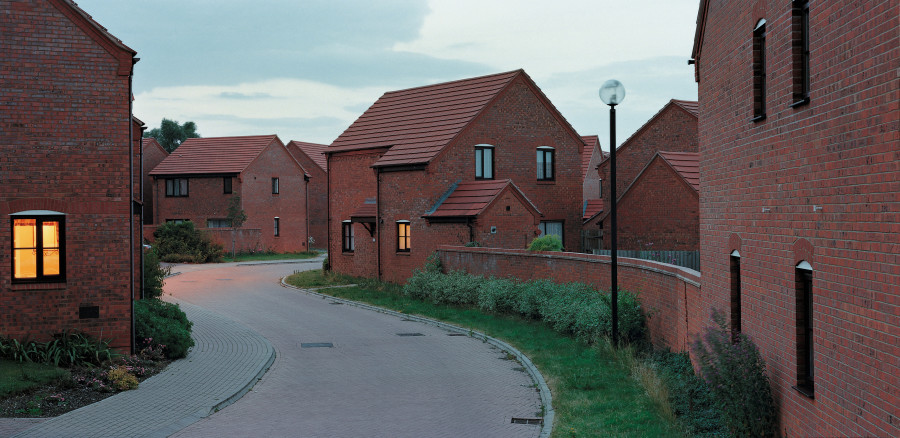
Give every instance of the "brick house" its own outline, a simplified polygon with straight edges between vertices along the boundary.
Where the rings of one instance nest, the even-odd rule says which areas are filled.
[[[143,206],[143,224],[148,225],[153,224],[153,220],[155,216],[153,209],[154,201],[153,195],[154,189],[153,179],[149,173],[170,154],[153,138],[144,138],[141,140],[142,150],[142,172],[143,178],[142,182]]]
[[[900,436],[900,224],[900,53],[900,7],[897,0],[862,2],[702,2],[700,6],[693,56],[701,106],[699,125],[701,151],[700,235],[703,275],[701,312],[716,308],[726,313],[733,329],[749,335],[759,347],[766,363],[785,436]]]
[[[109,342],[112,347],[129,353],[133,346],[132,297],[139,295],[140,279],[140,142],[142,123],[131,115],[131,82],[136,52],[117,39],[69,0],[45,0],[41,1],[6,3],[0,16],[0,32],[5,38],[0,53],[5,65],[15,65],[0,72],[0,179],[0,216],[5,222],[0,232],[0,302],[0,335],[18,339],[49,340],[53,334],[74,329]]]
[[[696,176],[687,177],[679,172],[660,152],[675,153],[697,153],[699,141],[697,131],[698,103],[673,99],[620,146],[616,149],[617,173],[617,216],[618,222],[617,241],[619,250],[647,250],[651,248],[647,244],[653,242],[652,248],[656,250],[685,251],[698,251],[698,219],[697,194],[688,179]],[[585,231],[601,230],[602,237],[601,247],[607,249],[611,247],[610,237],[611,220],[608,210],[585,219]],[[609,181],[610,171],[610,162],[607,156],[597,168],[601,181]],[[610,186],[602,183],[601,198],[607,202],[610,198]],[[644,183],[635,185],[641,174],[648,184],[658,180],[666,184],[654,186]],[[627,205],[620,205],[627,193],[628,197]]]
[[[541,232],[560,234],[567,248],[579,248],[581,222],[582,140],[523,70],[386,93],[328,147],[329,255],[331,266],[339,272],[397,282],[405,281],[439,245],[476,242],[522,248]],[[463,193],[471,190],[470,205],[449,207],[464,198]]]
[[[292,141],[287,144],[288,149],[307,172],[310,177],[308,185],[309,197],[308,215],[310,246],[317,248],[325,248],[327,244],[327,210],[328,206],[327,197],[327,162],[324,152],[328,145]]]
[[[149,173],[154,179],[154,223],[191,220],[197,228],[208,228],[213,237],[227,248],[231,247],[231,231],[227,216],[229,198],[240,196],[241,206],[247,216],[242,233],[244,242],[238,249],[269,250],[277,252],[306,251],[308,239],[307,216],[308,173],[276,135],[194,138],[188,139]],[[244,235],[253,232],[257,235],[252,239]]]
[[[582,153],[582,174],[583,182],[582,201],[601,199],[601,181],[599,175],[595,170],[602,160],[607,158],[609,155],[601,150],[598,136],[595,135],[591,136],[581,136],[586,146]]]

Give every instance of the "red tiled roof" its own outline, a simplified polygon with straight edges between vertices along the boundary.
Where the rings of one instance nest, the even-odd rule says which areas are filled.
[[[437,155],[516,77],[525,72],[518,70],[504,73],[385,93],[330,145],[328,152],[350,150],[391,147],[375,164],[376,167],[383,166],[427,163]]]
[[[151,171],[149,175],[207,174],[240,173],[270,144],[274,141],[280,141],[276,135],[225,137],[195,138],[187,139],[155,168]]]
[[[170,155],[158,142],[155,138],[150,137],[148,138],[142,138],[142,149],[145,150],[151,147],[158,148],[166,156]]]
[[[700,188],[700,173],[699,169],[700,153],[672,152],[667,152],[659,151],[658,155],[664,160],[690,185],[699,192]]]
[[[588,169],[595,147],[599,147],[599,137],[596,135],[589,136],[583,136],[581,137],[585,144],[586,145],[582,152],[582,178],[585,178],[589,169]],[[602,155],[601,158],[602,161]]]
[[[316,164],[323,170],[327,171],[327,161],[324,152],[329,146],[322,144],[311,143],[296,141],[292,141],[288,144],[292,144],[297,147],[304,153]]]
[[[590,199],[585,202],[583,214],[583,220],[585,223],[597,215],[602,213],[604,209],[604,203],[602,199]]]
[[[531,201],[508,179],[502,180],[488,180],[472,181],[459,183],[455,189],[430,213],[425,215],[426,218],[445,217],[464,217],[477,216],[489,206],[502,192],[508,188],[515,190],[521,197],[524,203],[534,209],[536,213],[541,214]]]
[[[351,221],[358,222],[370,222],[369,219],[373,222],[377,214],[377,207],[376,202],[373,197],[372,199],[366,199],[361,206],[350,215]]]
[[[690,101],[678,100],[672,99],[671,102],[675,104],[684,109],[696,117],[699,117],[699,103],[696,101]]]

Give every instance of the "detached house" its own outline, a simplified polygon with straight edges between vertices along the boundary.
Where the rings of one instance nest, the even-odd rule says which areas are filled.
[[[0,94],[0,213],[0,298],[0,335],[17,339],[49,340],[55,334],[73,329],[110,342],[110,346],[129,353],[132,348],[132,297],[140,296],[140,142],[142,123],[131,114],[131,82],[136,54],[69,0],[36,0],[27,2],[4,2],[0,16],[0,34],[4,35],[0,53],[4,64]]]
[[[783,436],[900,436],[900,80],[900,7],[897,0],[858,2],[832,1],[720,2],[701,0],[693,56],[701,106],[699,125],[701,151],[700,233],[703,276],[701,311],[708,316],[710,307],[725,313],[733,331],[747,334],[760,348],[772,386]]]
[[[288,149],[307,172],[309,176],[308,191],[308,208],[309,234],[310,238],[309,245],[315,248],[327,248],[327,210],[328,206],[327,197],[327,161],[324,153],[328,145],[294,141],[290,141],[287,146]]]
[[[439,245],[475,242],[482,245],[523,248],[542,233],[560,235],[566,248],[577,249],[580,244],[583,141],[523,70],[386,93],[327,148],[329,189],[329,255],[331,266],[338,272],[399,282],[409,277]]]
[[[154,179],[154,223],[191,221],[199,228],[208,228],[212,236],[227,248],[231,247],[231,234],[227,211],[231,197],[239,197],[241,207],[247,216],[242,228],[237,250],[270,250],[278,252],[294,252],[307,250],[308,235],[307,214],[308,174],[276,135],[187,139],[149,173]]]
[[[582,213],[582,220],[585,224],[603,213],[603,200],[601,196],[601,186],[602,182],[596,169],[600,162],[609,155],[601,150],[598,136],[592,136],[582,136],[585,146],[582,155],[582,171],[583,179],[582,200],[583,204]],[[601,247],[600,241],[602,237],[599,229],[588,227],[582,230],[582,251],[587,252]]]

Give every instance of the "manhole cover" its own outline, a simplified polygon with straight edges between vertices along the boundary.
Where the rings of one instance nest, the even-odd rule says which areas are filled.
[[[539,425],[543,425],[543,419],[539,418],[520,418],[514,417],[510,420],[512,424],[516,424]]]
[[[420,333],[397,333],[397,336],[409,337],[410,336],[424,336],[424,334]]]
[[[319,343],[302,343],[300,344],[301,348],[333,348],[333,343],[327,342],[321,342]]]

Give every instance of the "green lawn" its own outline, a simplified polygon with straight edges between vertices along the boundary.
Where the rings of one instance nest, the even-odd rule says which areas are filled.
[[[231,257],[230,252],[226,253],[224,257],[225,262],[261,261],[296,259],[307,259],[316,257],[321,253],[317,251],[305,251],[307,252],[291,253],[272,253],[266,252],[249,254],[247,253],[238,253],[235,257]]]
[[[4,359],[0,359],[0,397],[4,397],[22,392],[33,387],[39,386],[69,377],[69,371],[49,365],[38,364],[30,362],[20,362]]]
[[[544,324],[514,316],[486,314],[476,309],[435,305],[431,303],[406,297],[401,292],[402,286],[375,282],[370,280],[328,275],[323,278],[320,270],[295,274],[287,278],[287,283],[300,287],[319,287],[323,285],[357,282],[359,286],[322,289],[318,292],[342,298],[363,302],[405,313],[419,315],[444,321],[482,332],[510,343],[529,357],[541,372],[551,390],[556,415],[552,437],[624,436],[635,437],[681,436],[678,428],[647,395],[643,387],[633,378],[630,365],[611,349],[589,346],[572,338],[557,333]]]

